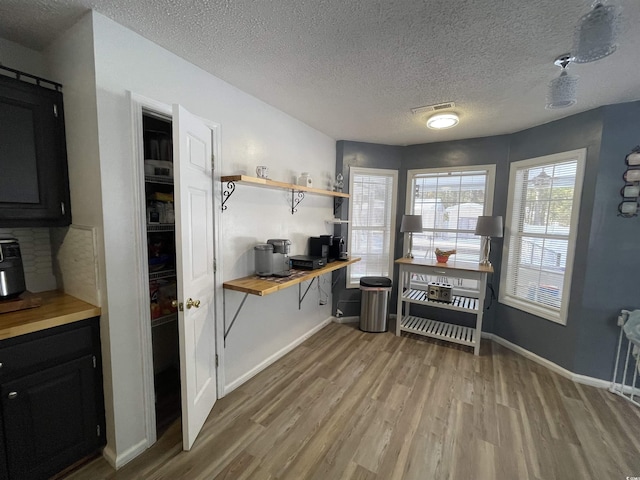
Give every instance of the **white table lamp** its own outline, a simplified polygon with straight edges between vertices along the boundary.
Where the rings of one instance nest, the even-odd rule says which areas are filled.
[[[503,220],[502,216],[478,216],[475,232],[475,235],[482,236],[481,243],[481,256],[480,265],[491,267],[491,264],[489,260],[491,237],[499,238],[503,238]]]
[[[422,215],[403,215],[400,232],[403,233],[409,233],[409,241],[407,254],[404,256],[407,258],[414,258],[412,251],[412,242],[413,244],[412,236],[414,232],[419,233],[423,231],[422,222]]]

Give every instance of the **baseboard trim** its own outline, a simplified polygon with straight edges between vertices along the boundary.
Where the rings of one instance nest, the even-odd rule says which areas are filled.
[[[130,461],[134,459],[148,448],[148,442],[145,438],[137,444],[131,447],[118,456],[108,444],[103,450],[103,456],[110,465],[116,470],[120,468]]]
[[[535,362],[564,377],[578,383],[599,388],[607,389],[611,387],[611,382],[606,380],[574,373],[562,367],[551,361],[529,351],[494,334],[482,332],[482,337],[493,341],[517,353],[530,360]]]
[[[331,323],[334,317],[329,317],[309,331],[269,357],[249,371],[237,379],[225,386],[224,395],[228,394],[243,384],[251,378],[272,364],[298,346],[319,331]]]
[[[351,323],[355,323],[359,322],[359,316],[345,316],[347,317],[342,316],[344,317],[332,317],[333,324],[334,323],[342,324]]]

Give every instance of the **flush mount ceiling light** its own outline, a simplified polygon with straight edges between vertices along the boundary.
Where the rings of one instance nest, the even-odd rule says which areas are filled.
[[[453,127],[458,124],[459,118],[457,114],[453,113],[441,113],[432,116],[427,120],[426,124],[428,128],[433,129],[445,129]]]
[[[605,57],[615,52],[617,47],[617,38],[619,29],[620,17],[620,8],[612,5],[606,6],[600,2],[596,2],[590,12],[581,17],[575,29],[572,61],[576,63],[586,63],[595,61]]]
[[[546,107],[548,109],[556,109],[570,107],[576,103],[577,86],[579,77],[573,75],[569,75],[566,68],[571,61],[571,55],[568,53],[557,57],[553,64],[562,68],[560,76],[552,80],[549,84]]]

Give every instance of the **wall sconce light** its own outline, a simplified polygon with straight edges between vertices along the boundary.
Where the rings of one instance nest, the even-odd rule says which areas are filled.
[[[478,216],[475,232],[475,235],[482,236],[481,243],[481,256],[480,265],[490,267],[492,266],[489,260],[491,237],[499,238],[503,238],[503,220],[502,216]]]
[[[412,253],[412,244],[413,242],[412,237],[413,233],[420,233],[423,231],[422,220],[422,215],[403,215],[400,229],[401,233],[409,233],[409,239],[408,250],[404,258],[414,258],[414,255]]]
[[[628,218],[638,216],[638,202],[640,195],[640,146],[636,146],[625,158],[625,162],[627,165],[627,169],[623,175],[625,183],[620,192],[623,199],[618,208],[618,216]]]

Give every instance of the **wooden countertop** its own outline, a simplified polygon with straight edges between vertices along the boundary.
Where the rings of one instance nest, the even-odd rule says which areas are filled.
[[[361,260],[360,258],[353,258],[346,261],[341,261],[337,260],[319,269],[311,270],[294,270],[294,274],[290,277],[284,278],[266,278],[253,275],[229,281],[223,284],[222,288],[260,296],[267,295],[314,278],[319,276],[345,267]]]
[[[395,260],[395,263],[403,265],[430,266],[458,270],[462,270],[485,273],[493,273],[493,269],[492,266],[483,266],[478,263],[455,261],[450,261],[446,263],[440,263],[430,260],[425,259],[409,258],[404,257]]]
[[[11,338],[21,335],[35,332],[98,316],[102,313],[100,308],[59,291],[49,291],[37,293],[42,299],[42,306],[33,308],[0,314],[0,340]]]

